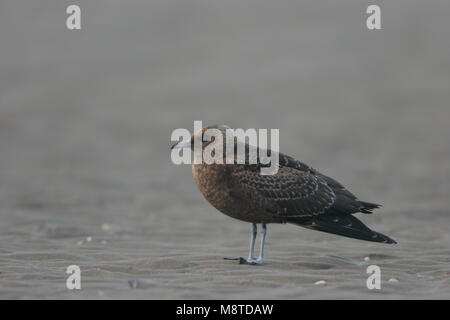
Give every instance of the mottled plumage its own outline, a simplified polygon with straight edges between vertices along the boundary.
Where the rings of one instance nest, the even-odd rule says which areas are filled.
[[[274,175],[260,175],[261,164],[192,164],[192,170],[193,176],[199,189],[207,200],[217,209],[230,217],[255,224],[280,223],[290,223],[311,229],[335,234],[347,237],[376,242],[397,243],[390,238],[370,229],[352,215],[358,212],[371,213],[375,209],[381,207],[377,204],[371,203],[360,200],[337,181],[324,175],[305,164],[289,156],[279,153],[279,171]],[[215,126],[211,128],[221,128],[221,126]],[[194,135],[191,140],[195,139]]]

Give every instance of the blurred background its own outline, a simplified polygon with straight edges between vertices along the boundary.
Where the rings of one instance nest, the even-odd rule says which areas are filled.
[[[450,160],[450,2],[443,0],[356,1],[166,0],[29,1],[1,0],[0,5],[0,298],[183,298],[289,298],[450,298]],[[341,181],[363,200],[382,203],[384,207],[371,216],[359,216],[367,225],[399,241],[397,247],[367,243],[289,226],[269,226],[266,266],[257,269],[221,259],[225,256],[246,255],[250,225],[225,217],[204,201],[194,184],[188,165],[174,166],[169,158],[170,133],[177,128],[193,129],[193,120],[202,120],[205,125],[223,123],[236,128],[280,128],[280,150]],[[382,290],[367,290],[365,257],[382,268]],[[82,269],[82,291],[67,291],[65,268],[74,263]],[[81,30],[66,29],[66,7],[74,3],[81,7]],[[371,3],[381,6],[381,30],[366,29],[366,9]],[[326,279],[326,287],[313,284]]]

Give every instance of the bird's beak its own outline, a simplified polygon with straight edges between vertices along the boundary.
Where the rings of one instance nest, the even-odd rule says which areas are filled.
[[[171,146],[171,150],[176,149],[180,149],[188,147],[190,148],[191,146],[191,142],[189,141],[181,141],[176,143]]]

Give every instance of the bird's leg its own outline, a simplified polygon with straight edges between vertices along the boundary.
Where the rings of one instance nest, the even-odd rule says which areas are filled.
[[[241,257],[239,260],[240,260],[240,264],[256,264],[256,260],[254,256],[254,252],[255,242],[257,235],[257,224],[255,223],[252,224],[251,234],[251,238],[249,250],[249,254],[247,259],[245,259]]]
[[[251,232],[251,238],[248,257],[247,259],[241,257],[239,258],[223,258],[226,260],[239,260],[241,265],[242,264],[257,264],[256,261],[254,254],[255,241],[257,236],[257,224],[253,222]]]
[[[250,261],[253,261],[254,259],[254,250],[255,242],[257,234],[257,226],[255,223],[252,225],[251,236],[251,240],[250,245],[248,259],[246,260]]]
[[[252,230],[252,234],[250,246],[249,256],[247,260],[242,258],[240,258],[240,264],[261,265],[263,264],[263,255],[266,232],[267,232],[266,224],[262,224],[261,239],[261,243],[259,257],[258,259],[255,259],[254,254],[253,255],[254,249],[255,241],[257,234],[257,225],[253,224]]]
[[[267,232],[267,228],[266,224],[263,223],[262,225],[261,236],[260,251],[258,259],[255,261],[257,265],[258,264],[263,264],[264,254],[264,250],[265,240]]]

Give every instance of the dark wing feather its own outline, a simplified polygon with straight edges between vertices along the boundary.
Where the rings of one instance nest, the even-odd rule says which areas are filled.
[[[366,226],[353,215],[337,216],[323,215],[309,220],[305,219],[292,218],[288,222],[310,229],[334,234],[366,241],[386,243],[395,245],[396,241],[385,235],[372,230]]]
[[[322,214],[334,203],[336,197],[331,188],[323,181],[312,174],[302,171],[287,167],[280,167],[278,173],[274,175],[261,175],[258,166],[242,165],[235,165],[231,167],[231,175],[233,186],[242,192],[254,202],[259,204],[260,208],[281,218],[292,217],[310,217]]]
[[[370,229],[351,214],[358,212],[369,213],[380,205],[361,201],[337,181],[318,172],[305,164],[290,157],[280,154],[280,165],[278,173],[274,175],[260,175],[260,165],[236,165],[231,167],[231,182],[236,189],[240,191],[261,209],[271,213],[285,222],[295,224],[307,228],[357,239],[375,242],[392,243],[397,243],[387,236]]]
[[[357,212],[368,213],[372,213],[373,210],[381,206],[378,204],[362,201],[361,201],[352,193],[348,190],[340,183],[334,179],[325,175],[310,167],[304,163],[284,154],[280,154],[279,159],[280,165],[289,167],[298,170],[309,173],[315,176],[320,180],[326,183],[331,189],[335,195],[336,199],[330,209],[325,213],[332,215],[343,215],[352,214]]]
[[[307,228],[362,240],[387,243],[396,243],[393,239],[370,229],[351,214],[358,212],[371,213],[373,209],[378,208],[377,204],[361,201],[336,180],[324,175],[303,163],[288,156],[280,154],[279,169],[278,173],[274,175],[260,175],[260,165],[238,165],[232,166],[231,171],[232,184],[254,203],[258,204],[260,209],[271,213],[280,218],[285,222],[292,223]]]
[[[279,154],[279,165],[283,167],[287,167],[291,168],[308,173],[311,173],[316,174],[317,171],[313,168],[302,162],[284,154],[280,153]]]

